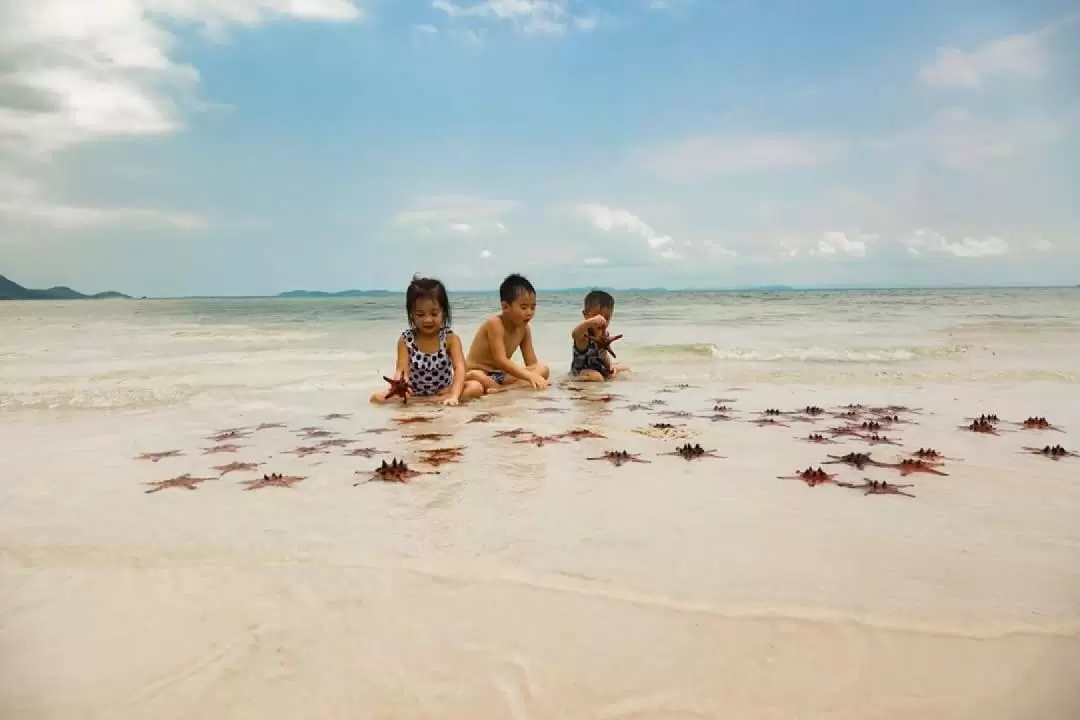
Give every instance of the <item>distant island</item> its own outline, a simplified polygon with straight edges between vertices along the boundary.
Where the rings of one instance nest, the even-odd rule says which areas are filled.
[[[550,289],[540,288],[538,292],[567,293],[586,293],[595,289],[604,290],[609,292],[634,293],[705,292],[745,292],[790,291],[796,289],[791,286],[783,285],[762,285],[758,286],[735,287],[719,289],[711,288],[690,288],[675,290],[660,287],[646,288],[613,288],[601,286],[577,287]],[[291,298],[324,298],[347,297],[389,297],[403,295],[404,291],[376,290],[353,290],[335,292],[300,290],[295,290],[279,293],[276,297]],[[455,293],[461,295],[484,295],[497,294],[497,289],[489,290],[468,290]]]
[[[90,295],[84,294],[64,286],[58,286],[47,289],[34,289],[26,288],[0,275],[0,300],[63,300],[86,299],[132,299],[127,295],[112,291],[103,292]]]
[[[397,295],[403,293],[384,290],[348,290],[336,292],[315,291],[303,290],[294,290],[285,292],[279,293],[277,297],[300,298],[352,297],[385,297]]]

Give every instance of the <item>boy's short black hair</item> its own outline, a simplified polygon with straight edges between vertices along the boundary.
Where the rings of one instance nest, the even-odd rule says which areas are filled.
[[[416,304],[420,299],[428,299],[436,302],[443,314],[443,326],[449,328],[452,323],[451,310],[447,290],[442,282],[433,278],[414,276],[406,292],[406,308],[409,326],[414,327],[413,315]]]
[[[609,309],[613,310],[615,306],[615,299],[610,293],[598,289],[594,289],[587,294],[584,299],[584,309],[587,310],[591,308],[599,308],[605,310]]]
[[[500,285],[499,290],[500,301],[504,303],[511,304],[517,300],[522,294],[536,296],[536,290],[529,280],[519,274],[514,273],[507,276]]]

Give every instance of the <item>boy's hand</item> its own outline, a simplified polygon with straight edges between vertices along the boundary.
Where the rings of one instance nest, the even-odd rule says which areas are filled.
[[[444,406],[459,406],[459,399],[454,397],[447,397],[440,402]]]
[[[540,375],[535,373],[530,372],[527,376],[528,381],[534,389],[544,389],[548,387],[548,381]]]
[[[595,315],[588,321],[592,327],[595,327],[599,329],[603,329],[607,324],[606,318],[602,315]]]

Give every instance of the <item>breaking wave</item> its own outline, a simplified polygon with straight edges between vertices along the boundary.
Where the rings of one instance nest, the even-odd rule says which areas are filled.
[[[733,362],[798,362],[821,363],[892,363],[913,361],[931,358],[944,358],[964,355],[971,347],[966,345],[868,348],[855,348],[835,349],[816,347],[796,347],[776,349],[723,348],[707,343],[650,345],[638,348],[636,352],[644,356],[662,356],[671,360],[710,360]]]

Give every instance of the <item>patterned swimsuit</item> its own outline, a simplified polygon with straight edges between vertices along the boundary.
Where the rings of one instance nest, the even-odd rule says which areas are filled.
[[[593,338],[588,338],[587,348],[583,351],[578,349],[576,343],[571,344],[573,350],[571,368],[571,375],[576,376],[587,370],[593,370],[600,373],[605,379],[613,374],[604,361],[602,352],[597,346]]]
[[[402,335],[407,346],[409,358],[409,380],[416,395],[421,396],[437,395],[451,386],[454,378],[453,366],[447,347],[447,335],[453,331],[443,327],[439,333],[439,348],[437,352],[429,354],[421,351],[416,344],[414,328],[403,331]]]

